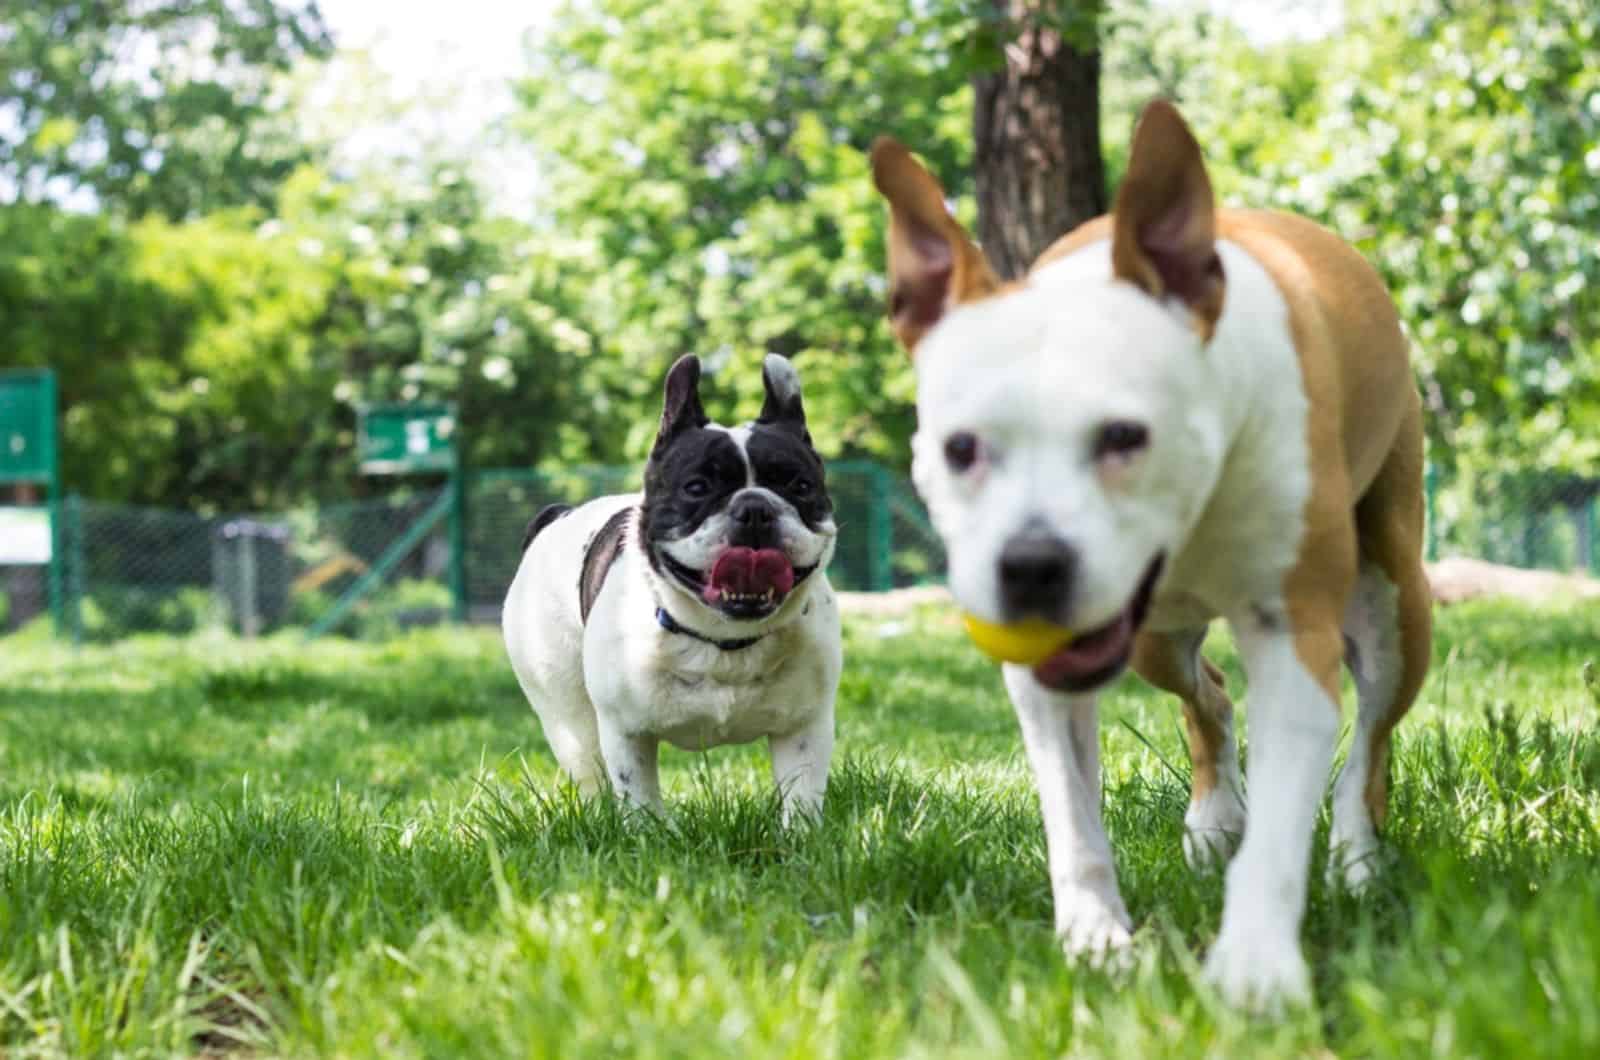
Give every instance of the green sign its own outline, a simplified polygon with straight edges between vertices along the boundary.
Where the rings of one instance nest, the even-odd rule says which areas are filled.
[[[357,443],[361,470],[368,474],[388,475],[451,470],[455,467],[455,445],[456,415],[453,406],[441,404],[393,404],[368,406],[360,410]]]
[[[0,483],[37,482],[54,487],[56,472],[56,391],[54,377],[47,370],[0,373]]]

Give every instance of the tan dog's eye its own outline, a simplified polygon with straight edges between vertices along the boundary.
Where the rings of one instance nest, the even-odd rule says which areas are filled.
[[[1149,444],[1149,430],[1144,424],[1132,421],[1113,420],[1101,425],[1095,440],[1093,456],[1096,461],[1111,457],[1129,458]]]
[[[945,441],[944,450],[945,457],[950,468],[958,473],[968,470],[976,461],[979,450],[979,444],[975,435],[966,431],[958,431],[950,435]]]

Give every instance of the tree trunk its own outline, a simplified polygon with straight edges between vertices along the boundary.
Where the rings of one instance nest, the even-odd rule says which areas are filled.
[[[1047,25],[1042,12],[1056,8],[1052,0],[997,0],[1016,31],[1004,47],[1002,67],[975,75],[974,135],[979,240],[986,255],[1002,278],[1018,278],[1050,243],[1077,225],[1106,211],[1107,203],[1099,124],[1099,50],[1080,50]]]

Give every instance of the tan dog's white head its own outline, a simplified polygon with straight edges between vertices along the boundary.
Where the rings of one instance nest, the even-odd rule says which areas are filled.
[[[1222,308],[1225,281],[1216,248],[1214,199],[1197,144],[1173,106],[1160,102],[1148,106],[1137,127],[1129,167],[1104,237],[1040,265],[1022,282],[1003,285],[948,210],[939,183],[898,143],[880,139],[871,154],[876,185],[890,204],[890,314],[896,334],[916,360],[919,428],[913,442],[913,477],[948,551],[950,588],[961,607],[990,622],[1042,618],[1080,631],[1072,646],[1034,669],[1050,687],[1085,691],[1107,682],[1124,667],[1166,557],[1183,544],[1219,475],[1223,453],[1204,359]]]

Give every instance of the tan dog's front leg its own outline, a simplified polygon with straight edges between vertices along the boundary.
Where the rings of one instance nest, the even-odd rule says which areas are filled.
[[[1245,830],[1246,810],[1233,723],[1233,706],[1227,695],[1221,673],[1200,654],[1206,631],[1203,625],[1197,629],[1171,633],[1141,632],[1135,643],[1133,667],[1146,681],[1181,698],[1192,767],[1191,799],[1184,821],[1183,849],[1190,867],[1198,871],[1222,866],[1232,854]]]
[[[1234,625],[1249,679],[1249,823],[1239,850],[1227,872],[1222,926],[1205,965],[1206,976],[1232,1004],[1267,1010],[1310,1000],[1310,976],[1298,940],[1305,905],[1311,838],[1339,735],[1340,719],[1336,694],[1342,643],[1336,618],[1314,628],[1290,632],[1283,617],[1254,616]]]
[[[1050,691],[1039,684],[1027,667],[1009,664],[1004,667],[1005,682],[1016,711],[1027,756],[1040,797],[1057,932],[1069,954],[1099,959],[1129,944],[1131,922],[1117,886],[1111,850],[1100,816],[1100,776],[1096,702],[1093,695],[1075,696]]]

